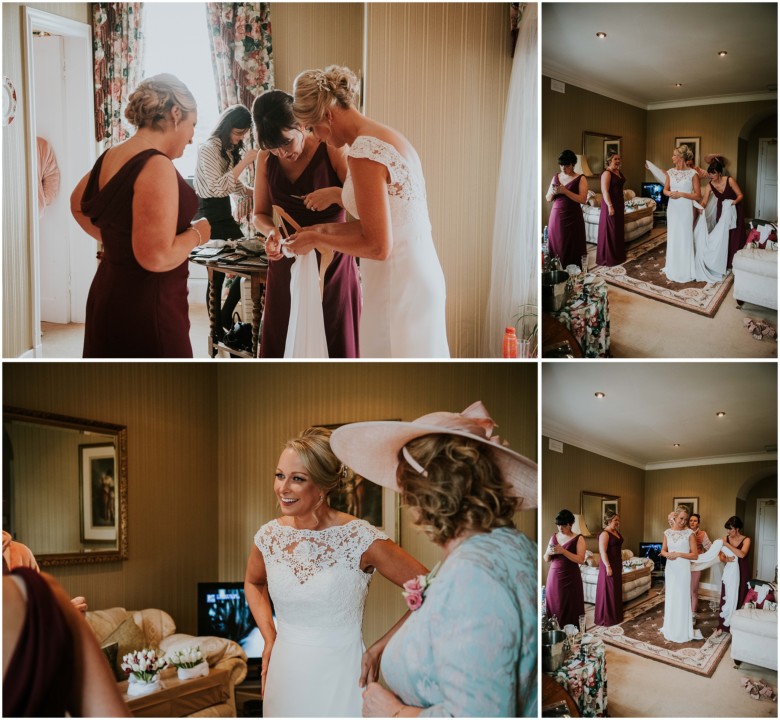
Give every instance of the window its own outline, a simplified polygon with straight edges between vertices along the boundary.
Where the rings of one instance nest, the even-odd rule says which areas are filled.
[[[219,116],[217,94],[211,62],[205,3],[168,3],[146,2],[143,6],[145,17],[145,62],[144,77],[165,73],[173,74],[186,84],[195,98],[198,106],[198,118],[192,144],[187,147],[182,157],[174,161],[174,165],[184,178],[194,175],[197,156],[197,146],[206,140],[214,128]]]

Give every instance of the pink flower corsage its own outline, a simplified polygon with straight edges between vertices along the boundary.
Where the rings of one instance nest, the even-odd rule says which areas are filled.
[[[415,611],[419,609],[423,602],[426,591],[433,581],[438,565],[432,572],[427,575],[419,575],[415,578],[409,580],[403,584],[403,589],[402,594],[410,610]]]

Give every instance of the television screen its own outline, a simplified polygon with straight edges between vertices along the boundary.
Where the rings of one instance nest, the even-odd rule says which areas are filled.
[[[261,633],[257,627],[245,597],[243,582],[224,582],[220,583],[198,583],[198,635],[223,637],[237,642],[245,651],[251,664],[261,662],[264,643]]]
[[[645,557],[653,560],[656,571],[664,569],[666,558],[661,555],[662,546],[662,542],[642,542],[639,546],[639,553],[640,557]]]
[[[664,186],[659,183],[642,183],[642,196],[652,198],[660,208],[666,207],[668,199],[663,193]]]

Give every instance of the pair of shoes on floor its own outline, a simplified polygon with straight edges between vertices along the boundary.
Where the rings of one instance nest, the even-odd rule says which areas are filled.
[[[775,339],[777,334],[775,329],[765,320],[755,320],[751,318],[744,318],[743,323],[751,334],[755,340]]]
[[[763,680],[752,680],[746,677],[743,677],[741,682],[751,698],[755,700],[768,699],[776,702],[777,698],[775,690]]]

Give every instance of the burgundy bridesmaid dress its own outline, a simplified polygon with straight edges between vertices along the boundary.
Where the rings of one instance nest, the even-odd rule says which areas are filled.
[[[325,273],[323,297],[323,313],[329,358],[359,358],[358,331],[361,306],[360,282],[355,257],[336,252]],[[298,178],[292,182],[287,178],[276,156],[269,153],[267,165],[267,181],[272,204],[280,206],[303,228],[319,223],[345,222],[345,210],[335,204],[322,211],[309,211],[299,197],[317,189],[343,185],[329,160],[326,143],[321,143],[307,166]],[[262,320],[259,354],[260,358],[283,358],[290,315],[290,270],[295,258],[285,258],[269,262],[265,292],[265,307]]]
[[[744,201],[734,206],[736,211],[736,227],[731,230],[729,234],[729,238],[727,260],[727,268],[731,268],[734,254],[745,246],[746,238],[744,219]],[[724,200],[728,199],[735,200],[737,196],[727,179],[726,186],[723,192],[720,194],[711,182],[710,185],[711,189],[717,200],[716,222],[720,219]]]
[[[562,194],[554,196],[548,226],[548,239],[550,255],[559,258],[564,269],[571,264],[580,266],[582,257],[587,251],[584,219],[581,205]],[[569,191],[574,192],[578,190],[581,174],[565,186]],[[557,173],[553,178],[553,182],[557,184]]]
[[[622,573],[622,566],[621,551],[624,538],[618,532],[618,537],[604,530],[608,537],[607,554],[607,559],[613,572],[611,577],[607,576],[606,568],[603,562],[599,562],[599,571],[597,583],[594,620],[596,624],[602,626],[611,626],[623,622]]]
[[[584,603],[583,585],[579,565],[562,555],[553,555],[550,560],[550,565],[545,592],[545,603],[548,616],[556,615],[561,628],[568,624],[578,627],[579,616],[585,614]],[[566,550],[572,553],[576,553],[577,542],[580,536],[579,534],[561,546]],[[555,533],[551,537],[550,544],[555,546],[559,544]]]
[[[89,177],[81,203],[82,212],[100,229],[104,250],[87,299],[83,358],[165,358],[192,357],[188,300],[188,259],[167,272],[149,272],[137,262],[132,248],[134,183],[148,160],[159,151],[150,148],[135,155],[100,189],[99,177],[105,153],[97,161]],[[188,228],[198,208],[198,198],[183,178],[176,171],[179,193],[176,233],[181,233]]]
[[[603,197],[600,212],[598,233],[596,261],[598,265],[609,267],[622,264],[626,259],[626,253],[624,235],[624,212],[623,187],[625,183],[625,178],[621,172],[617,174],[607,170],[610,176],[609,197],[614,209],[614,214],[610,216],[608,206]]]
[[[750,580],[752,568],[749,558],[749,552],[745,557],[736,559],[739,565],[739,585],[736,609],[740,609],[744,603],[748,590],[747,582]],[[720,613],[722,611],[725,601],[725,587],[721,583],[721,589],[720,608],[718,612],[718,628],[725,631],[730,632],[730,626],[726,624]],[[741,543],[735,547],[740,550],[745,540],[744,537]]]

